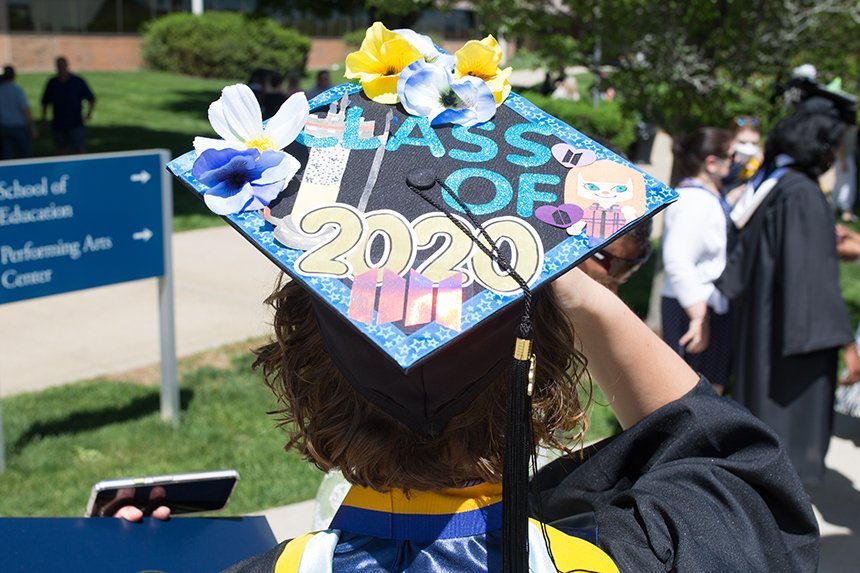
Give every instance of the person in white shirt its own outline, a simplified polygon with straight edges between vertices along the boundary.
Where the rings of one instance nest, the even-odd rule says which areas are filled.
[[[732,328],[728,300],[715,288],[714,283],[721,275],[726,263],[729,206],[720,194],[721,181],[727,175],[732,163],[733,149],[733,135],[729,130],[707,127],[676,139],[673,150],[681,180],[677,187],[680,199],[666,210],[662,252],[666,278],[662,291],[662,338],[695,369],[705,376],[719,392],[725,388],[730,370]]]

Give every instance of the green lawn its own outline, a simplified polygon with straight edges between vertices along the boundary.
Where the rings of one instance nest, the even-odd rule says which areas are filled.
[[[96,110],[87,132],[87,151],[92,153],[155,148],[168,148],[174,157],[189,151],[195,136],[215,136],[207,120],[207,110],[210,103],[218,98],[223,87],[240,80],[212,80],[152,71],[133,72],[88,72],[80,74],[86,79],[97,98]],[[202,202],[180,184],[175,184],[174,189],[175,216],[173,229],[179,231],[221,224],[221,219],[209,212]],[[41,94],[50,74],[20,74],[17,81],[24,89],[37,119],[41,118]],[[48,156],[54,154],[49,128],[40,127],[40,137],[36,140],[35,151],[36,156]],[[305,89],[314,83],[312,73],[303,79],[302,85]],[[342,74],[332,71],[332,82],[341,82]]]
[[[285,435],[265,413],[275,408],[275,401],[257,373],[250,369],[251,353],[233,348],[216,351],[202,358],[181,360],[181,389],[182,417],[179,428],[170,427],[159,420],[159,386],[141,383],[141,376],[84,382],[6,398],[2,402],[7,468],[0,476],[0,510],[0,516],[82,516],[92,484],[104,479],[234,468],[241,476],[240,484],[224,515],[237,515],[313,498],[323,474],[292,452],[284,452]],[[592,423],[586,441],[612,434],[617,426],[601,395],[595,392],[591,410]],[[144,374],[143,381],[157,380],[157,373]],[[220,368],[210,365],[226,361]]]
[[[265,413],[275,406],[274,399],[250,367],[251,353],[230,350],[223,368],[203,365],[187,368],[181,380],[182,421],[176,429],[159,420],[159,387],[128,380],[104,380],[74,384],[39,392],[15,396],[2,400],[8,471],[0,475],[0,516],[82,516],[92,484],[104,479],[236,468],[242,479],[224,515],[234,515],[313,498],[322,474],[293,453],[284,452],[285,435]]]

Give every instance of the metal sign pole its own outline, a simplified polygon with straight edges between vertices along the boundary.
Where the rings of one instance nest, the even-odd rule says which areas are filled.
[[[170,161],[169,152],[162,151],[161,183],[163,227],[164,273],[158,280],[159,296],[160,339],[161,361],[161,385],[160,404],[162,420],[173,425],[179,425],[180,409],[180,396],[177,375],[174,309],[174,299],[172,253],[173,198],[172,191],[172,179],[164,166]]]
[[[4,472],[6,468],[5,455],[5,441],[3,431],[2,401],[0,398],[0,473]]]

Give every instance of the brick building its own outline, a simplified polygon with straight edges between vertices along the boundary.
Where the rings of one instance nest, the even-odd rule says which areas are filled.
[[[21,71],[48,71],[53,69],[54,57],[65,54],[74,70],[95,70],[114,71],[139,69],[143,64],[140,51],[140,31],[145,23],[162,15],[177,11],[191,11],[192,0],[0,0],[0,64],[12,64]],[[348,49],[341,39],[346,32],[363,29],[370,24],[368,15],[363,11],[335,14],[323,19],[287,10],[277,16],[283,23],[308,35],[313,39],[308,62],[308,68],[321,68],[341,63]],[[474,36],[475,23],[474,14],[466,8],[448,11],[425,10],[414,28],[446,40],[445,47],[457,48],[465,38]],[[203,0],[204,10],[227,10],[251,12],[256,8],[256,0]]]

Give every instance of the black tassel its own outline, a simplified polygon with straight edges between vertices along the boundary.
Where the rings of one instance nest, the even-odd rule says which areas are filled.
[[[530,390],[530,374],[533,362],[531,351],[531,332],[521,332],[517,342],[508,386],[505,453],[503,473],[502,563],[504,573],[528,573],[528,468],[533,449],[532,432],[532,412]],[[524,323],[531,322],[524,316]]]
[[[467,205],[429,170],[419,169],[408,174],[406,182],[408,187],[433,207],[444,214],[481,250],[494,261],[516,281],[523,293],[524,310],[516,343],[507,392],[507,412],[503,474],[502,543],[502,564],[504,573],[528,573],[529,546],[528,539],[528,478],[529,458],[535,455],[532,437],[532,409],[531,396],[534,379],[534,357],[532,353],[531,294],[529,286],[504,257]],[[485,240],[486,244],[473,236],[469,229],[445,207],[427,194],[437,183],[460,207]]]

